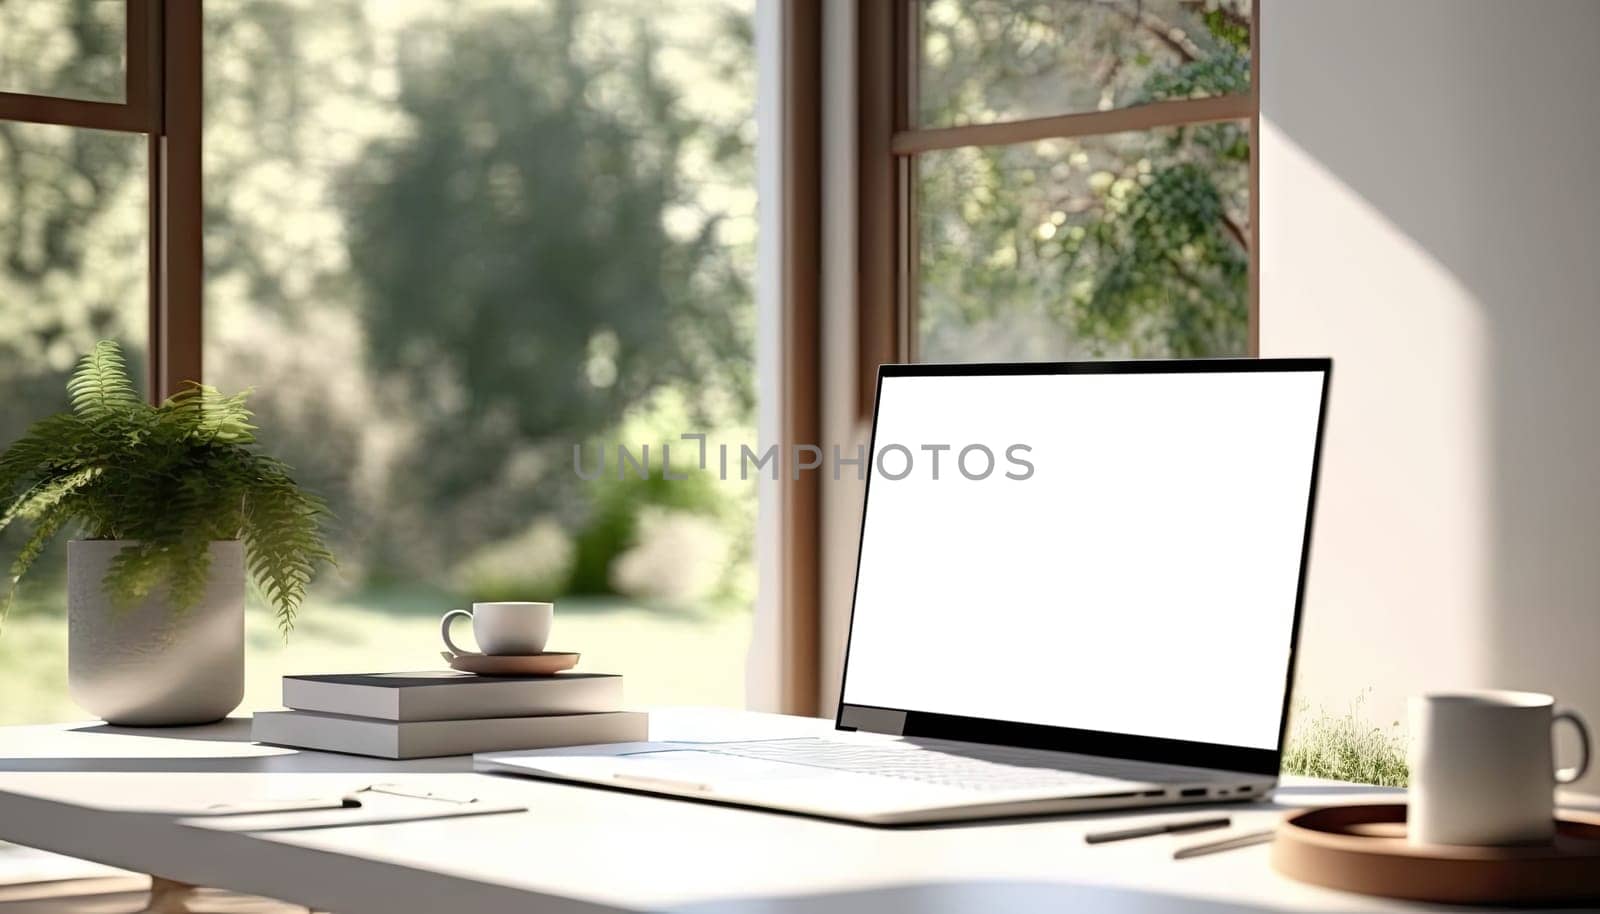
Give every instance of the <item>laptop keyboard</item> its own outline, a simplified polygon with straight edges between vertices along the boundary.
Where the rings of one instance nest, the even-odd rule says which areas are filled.
[[[929,740],[873,743],[813,738],[797,738],[761,741],[697,744],[697,750],[767,761],[797,764],[832,770],[903,779],[974,791],[1006,791],[1022,789],[1056,789],[1073,790],[1095,786],[1126,786],[1126,782],[1191,783],[1205,780],[1205,772],[1194,769],[1044,751]]]

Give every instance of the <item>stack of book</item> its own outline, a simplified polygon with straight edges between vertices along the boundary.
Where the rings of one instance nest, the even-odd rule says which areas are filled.
[[[647,714],[622,710],[622,676],[566,672],[548,676],[491,678],[456,672],[416,672],[339,675],[304,675],[283,677],[283,704],[290,710],[255,713],[251,737],[258,742],[300,748],[399,759],[646,740]]]

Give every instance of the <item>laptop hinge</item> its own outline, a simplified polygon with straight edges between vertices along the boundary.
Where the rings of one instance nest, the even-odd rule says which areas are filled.
[[[838,722],[841,729],[860,730],[898,736],[904,734],[907,716],[907,712],[889,709],[849,705],[843,705]]]

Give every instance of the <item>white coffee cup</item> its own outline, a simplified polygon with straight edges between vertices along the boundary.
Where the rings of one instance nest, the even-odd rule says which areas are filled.
[[[1554,787],[1581,779],[1589,764],[1591,747],[1588,730],[1581,718],[1570,710],[1555,711],[1553,696],[1539,693],[1497,690],[1419,695],[1410,699],[1409,787],[1407,821],[1407,837],[1412,844],[1497,845],[1549,842],[1554,836]],[[1578,733],[1581,754],[1578,766],[1555,770],[1552,730],[1557,721],[1568,721]]]
[[[448,612],[441,618],[441,635],[446,646],[453,654],[528,655],[541,653],[545,648],[553,621],[553,604],[545,602],[475,602],[471,611],[457,609]],[[451,640],[451,625],[457,615],[472,619],[473,634],[481,651],[471,651],[460,648]]]

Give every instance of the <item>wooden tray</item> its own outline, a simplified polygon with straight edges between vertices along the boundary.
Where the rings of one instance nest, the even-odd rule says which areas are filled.
[[[1548,845],[1488,847],[1435,845],[1413,846],[1405,841],[1405,804],[1373,804],[1326,807],[1293,814],[1279,826],[1270,856],[1275,869],[1291,877],[1317,885],[1392,898],[1463,904],[1543,904],[1600,901],[1600,815],[1564,811],[1558,814],[1556,839]]]

